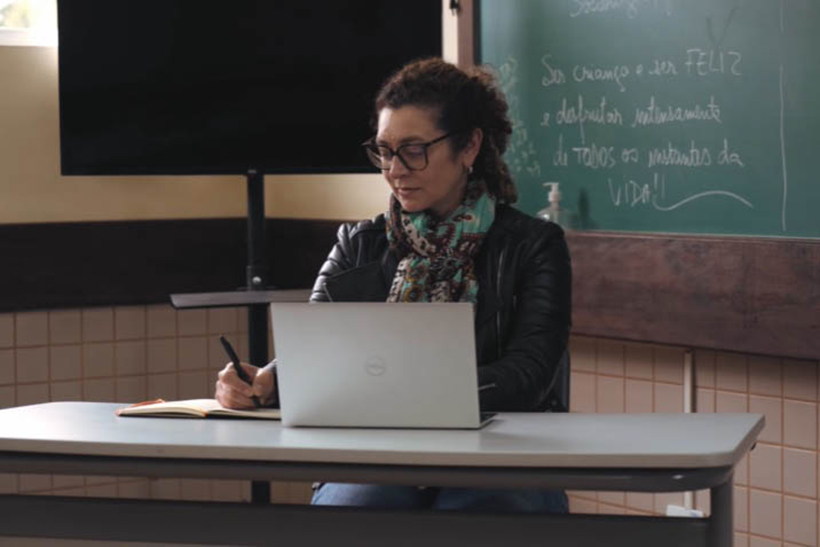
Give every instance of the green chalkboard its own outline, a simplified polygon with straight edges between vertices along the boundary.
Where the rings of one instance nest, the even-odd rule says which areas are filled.
[[[546,205],[545,182],[560,182],[567,224],[579,229],[819,238],[820,230],[820,177],[816,168],[820,155],[820,4],[814,0],[483,0],[478,3],[477,62],[495,66],[508,99],[515,128],[507,158],[520,189],[520,208],[534,214]]]

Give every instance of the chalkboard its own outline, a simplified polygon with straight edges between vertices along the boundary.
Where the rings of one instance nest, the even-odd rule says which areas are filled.
[[[815,168],[820,157],[820,4],[816,0],[483,0],[478,3],[477,62],[494,66],[508,99],[515,131],[506,157],[520,189],[520,208],[534,214],[547,204],[544,182],[560,182],[566,224],[578,229],[820,238],[820,176]]]

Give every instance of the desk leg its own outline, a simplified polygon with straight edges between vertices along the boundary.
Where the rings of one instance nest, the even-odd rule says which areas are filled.
[[[719,485],[712,488],[710,492],[711,506],[710,524],[708,529],[707,538],[707,545],[710,547],[731,547],[733,543],[733,473],[730,473],[726,481]]]

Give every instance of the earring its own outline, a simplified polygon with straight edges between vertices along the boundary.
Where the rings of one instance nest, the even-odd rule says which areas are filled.
[[[474,169],[472,165],[468,165],[466,169],[468,175],[472,174],[474,170]]]

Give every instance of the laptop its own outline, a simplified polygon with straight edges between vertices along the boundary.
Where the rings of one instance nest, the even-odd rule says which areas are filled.
[[[472,303],[370,303],[271,303],[271,313],[282,424],[287,426],[418,428],[451,428],[478,429],[492,417],[488,414],[480,415],[479,406]]]

